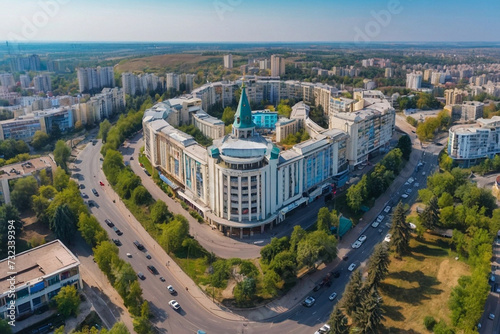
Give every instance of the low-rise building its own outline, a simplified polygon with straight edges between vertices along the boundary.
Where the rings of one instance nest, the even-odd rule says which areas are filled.
[[[57,295],[62,287],[72,285],[79,290],[83,288],[79,270],[80,262],[74,254],[58,239],[48,243],[18,254],[16,256],[14,270],[7,258],[0,261],[0,316],[5,319],[12,314],[17,318],[31,314],[37,309],[48,304],[53,297]]]

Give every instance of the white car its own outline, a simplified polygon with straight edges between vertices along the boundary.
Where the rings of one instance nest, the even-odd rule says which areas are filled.
[[[406,186],[410,184],[409,182],[405,182],[404,185]]]
[[[352,272],[356,267],[356,264],[355,263],[351,263],[348,268],[348,270]]]
[[[351,244],[352,248],[356,249],[361,248],[359,247],[363,244],[358,240],[356,240],[352,245]]]
[[[330,326],[327,324],[325,324],[315,332],[315,334],[319,334],[328,333],[330,330]]]
[[[130,253],[126,253],[126,256],[129,258],[133,257],[132,256],[132,254]]]
[[[380,223],[378,221],[374,221],[371,225],[373,228],[377,228],[378,227]]]
[[[389,213],[391,209],[391,206],[387,206],[384,208],[384,212],[386,213]]]
[[[366,235],[362,235],[358,238],[358,242],[359,240],[362,244],[367,238],[367,236]]]
[[[378,223],[382,222],[385,217],[384,215],[379,215],[377,218],[377,222],[380,222]]]
[[[334,292],[329,296],[329,300],[332,301],[337,297],[337,293],[335,292]]]
[[[313,296],[308,296],[302,303],[303,305],[307,307],[311,307],[315,302],[315,298],[311,297]]]
[[[180,308],[180,307],[179,303],[175,300],[170,300],[168,304],[175,310],[179,310]]]
[[[414,187],[418,188],[420,185],[417,181],[414,185]]]
[[[405,193],[404,193],[400,196],[404,199],[405,199],[409,197],[409,195]]]
[[[384,239],[384,241],[389,243],[391,240],[391,234],[387,234]]]
[[[411,177],[406,181],[410,184],[412,184],[415,180]]]

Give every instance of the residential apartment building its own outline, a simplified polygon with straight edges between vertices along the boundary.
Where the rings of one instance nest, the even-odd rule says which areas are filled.
[[[229,55],[224,55],[224,68],[228,69],[232,69],[233,67],[233,58],[231,54],[227,54]]]
[[[299,121],[296,119],[290,119],[282,117],[275,123],[276,135],[276,142],[280,143],[285,139],[291,134],[295,134],[299,129]]]
[[[37,309],[45,305],[48,305],[52,298],[57,295],[61,288],[69,285],[74,286],[77,290],[81,290],[83,286],[79,270],[80,262],[74,254],[59,240],[55,240],[16,255],[15,281],[10,280],[12,270],[9,265],[10,261],[7,258],[0,261],[0,316],[5,319],[10,312],[11,305],[9,295],[14,288],[14,309],[16,318],[29,314],[33,314]]]
[[[33,77],[33,81],[35,92],[42,92],[46,93],[52,90],[51,79],[50,74],[46,73]]]
[[[454,126],[449,130],[448,149],[448,155],[457,163],[462,167],[469,167],[480,162],[486,157],[491,158],[500,153],[500,116],[494,116],[490,119],[479,118],[475,126],[467,125],[460,125]]]
[[[462,104],[464,97],[466,96],[466,92],[462,90],[455,88],[456,89],[451,89],[445,90],[445,95],[446,105],[449,105]]]
[[[10,73],[0,73],[0,86],[8,88],[14,87],[15,85],[15,81],[13,75]]]
[[[476,101],[465,101],[462,105],[461,115],[460,119],[463,121],[477,120],[483,116],[484,103]]]
[[[192,114],[193,120],[193,125],[203,133],[207,137],[213,139],[217,139],[223,137],[225,132],[225,124],[220,120],[207,114],[207,113],[200,109],[200,110]]]
[[[20,77],[20,82],[21,88],[26,89],[30,87],[31,80],[29,75],[27,74],[21,74]]]
[[[270,60],[271,64],[271,76],[273,77],[277,77],[281,76],[285,74],[285,62],[283,58],[275,55],[272,55]]]
[[[114,71],[113,67],[102,67],[98,66],[97,68],[77,68],[77,74],[79,86],[79,91],[80,93],[98,89],[101,89],[105,87],[114,87]]]
[[[412,89],[413,90],[417,90],[421,88],[422,78],[422,74],[421,72],[417,72],[415,73],[408,73],[406,79],[406,88]]]

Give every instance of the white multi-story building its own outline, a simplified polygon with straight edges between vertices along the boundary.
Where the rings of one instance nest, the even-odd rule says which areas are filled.
[[[461,113],[461,117],[459,118],[463,121],[467,121],[476,120],[482,117],[483,115],[484,103],[476,101],[464,101],[462,104]]]
[[[479,162],[486,157],[491,158],[500,153],[500,116],[494,116],[490,119],[479,118],[475,126],[467,125],[460,125],[454,126],[449,130],[448,149],[448,155],[462,167],[469,167]]]
[[[8,88],[15,86],[15,81],[13,75],[10,73],[0,73],[0,86]]]
[[[10,265],[10,259],[3,259],[0,263],[0,314],[2,318],[6,319],[9,314],[13,314],[16,318],[33,312],[44,305],[48,305],[51,299],[56,296],[62,287],[71,285],[79,290],[83,288],[82,280],[80,276],[79,269],[80,262],[72,252],[62,243],[58,240],[56,240],[45,244],[16,255],[14,280],[11,273],[13,271]],[[10,298],[11,294],[14,298]],[[12,299],[14,303],[10,302]]]
[[[26,89],[30,87],[31,80],[29,75],[27,74],[25,75],[21,74],[20,76],[20,80],[21,88]]]
[[[233,59],[231,54],[227,54],[229,55],[224,55],[224,68],[228,69],[232,69],[233,67]]]
[[[347,145],[347,158],[351,166],[355,166],[368,160],[371,153],[384,148],[391,140],[395,125],[395,111],[390,102],[386,100],[381,92],[377,91],[364,91],[362,92],[355,92],[355,98],[359,99],[350,112],[336,112],[330,113],[330,128],[340,129],[348,133],[349,137]],[[346,104],[347,107],[353,104]]]
[[[166,76],[166,89],[168,90],[173,89],[177,91],[179,91],[180,87],[180,84],[179,75],[175,73],[167,73]]]
[[[137,90],[137,76],[132,73],[128,72],[124,72],[123,74],[122,72],[122,86],[124,94],[131,95],[129,96],[133,96],[136,94]]]
[[[406,83],[406,88],[417,90],[421,88],[422,78],[422,74],[421,72],[418,72],[414,73],[409,73],[407,74]]]
[[[231,134],[214,140],[213,145],[205,149],[198,145],[192,137],[173,128],[167,121],[171,116],[154,110],[145,112],[143,123],[145,146],[145,153],[155,167],[159,167],[165,174],[161,176],[163,181],[181,188],[178,192],[179,196],[200,212],[208,221],[226,234],[243,236],[252,234],[282,221],[288,211],[316,197],[322,191],[322,185],[331,183],[333,178],[346,174],[348,170],[347,151],[347,134],[339,129],[323,130],[313,138],[301,143],[282,153],[273,143],[256,133],[246,89],[243,84],[240,100],[236,113]]]

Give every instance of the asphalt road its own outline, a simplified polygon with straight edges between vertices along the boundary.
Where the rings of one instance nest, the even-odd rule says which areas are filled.
[[[145,299],[151,302],[151,310],[155,317],[154,322],[165,333],[194,333],[199,328],[211,333],[265,333],[269,332],[292,333],[309,333],[320,327],[328,318],[334,305],[340,298],[351,273],[346,268],[353,262],[359,268],[363,268],[375,245],[383,240],[388,228],[385,224],[388,218],[380,226],[382,233],[368,224],[362,233],[368,238],[359,249],[347,251],[348,261],[341,261],[335,269],[341,272],[340,278],[334,280],[332,287],[321,289],[310,294],[316,298],[316,303],[308,309],[299,304],[287,312],[282,313],[271,319],[258,322],[249,321],[243,318],[234,321],[222,319],[215,315],[218,310],[215,305],[211,306],[206,297],[202,296],[197,299],[184,291],[184,285],[193,284],[164,265],[169,261],[173,262],[129,213],[110,190],[102,172],[99,157],[100,145],[88,145],[79,154],[74,172],[81,174],[79,183],[86,185],[84,190],[99,206],[91,208],[92,214],[96,217],[112,238],[118,238],[122,243],[119,253],[120,257],[130,262],[136,272],[141,272],[146,276],[146,280],[140,282],[143,289]],[[227,238],[212,230],[205,224],[191,224],[192,232],[204,247],[211,245],[208,249],[217,249],[227,252],[233,258],[239,253],[247,254],[243,258],[257,257],[260,247],[251,243]],[[442,148],[431,145],[422,157],[426,164],[415,176],[421,187],[425,186],[426,175],[420,174],[424,170],[430,172],[435,166],[437,158],[433,151],[438,152]],[[156,186],[146,184],[153,181],[143,173],[136,160],[132,160],[132,168],[142,178],[145,185],[152,193]],[[134,239],[142,242],[152,256],[151,260],[146,259],[145,252],[138,251],[133,244]],[[125,234],[118,236],[104,223],[104,219],[109,219]],[[191,218],[176,202],[170,200],[169,209]],[[172,310],[168,304],[169,300],[174,298],[183,306],[180,312]],[[165,287],[171,283],[179,292],[177,296],[171,297]],[[145,268],[149,264],[155,265],[160,275],[153,275]],[[337,299],[331,303],[327,297],[334,291],[338,293]],[[413,201],[417,196],[415,188],[406,201]],[[386,203],[378,202],[375,210],[382,211]],[[304,220],[308,215],[297,213],[294,219]],[[400,194],[409,187],[401,186],[395,194]],[[99,197],[92,195],[92,187],[99,191]],[[130,150],[137,152],[136,148],[128,146],[124,153]],[[167,282],[161,282],[158,276],[163,276]],[[125,253],[131,253],[133,258],[127,258]],[[370,216],[379,214],[372,210]],[[103,181],[106,185],[100,186],[99,181]],[[214,235],[220,235],[211,241]],[[345,250],[338,254],[347,254]],[[227,240],[233,243],[230,247]]]

